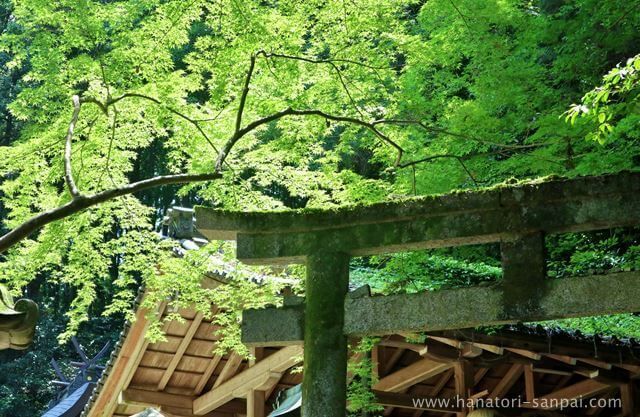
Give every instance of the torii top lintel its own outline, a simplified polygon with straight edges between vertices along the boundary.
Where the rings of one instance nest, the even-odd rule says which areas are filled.
[[[510,239],[532,232],[555,233],[593,230],[635,225],[640,222],[640,173],[623,172],[619,174],[576,178],[553,178],[513,184],[504,184],[490,188],[388,202],[364,206],[352,206],[323,210],[308,209],[270,212],[246,212],[221,210],[196,206],[196,229],[209,239],[238,240],[238,258],[248,263],[259,264],[294,263],[303,262],[307,255],[328,250],[358,256],[418,249],[493,242]]]

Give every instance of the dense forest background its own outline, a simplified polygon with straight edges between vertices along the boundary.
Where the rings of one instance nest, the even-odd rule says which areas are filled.
[[[38,416],[53,395],[51,357],[64,363],[76,359],[66,340],[75,332],[90,354],[117,337],[140,282],[166,288],[154,276],[154,266],[167,261],[156,233],[158,223],[169,206],[203,204],[238,209],[333,207],[487,186],[502,182],[552,175],[574,176],[640,169],[640,105],[639,101],[640,3],[621,0],[557,0],[297,1],[24,1],[0,0],[0,232],[6,232],[33,214],[70,199],[63,182],[62,153],[73,93],[103,101],[132,91],[155,99],[132,97],[104,110],[96,106],[82,110],[74,147],[74,167],[80,189],[97,190],[158,175],[185,171],[206,172],[216,160],[211,147],[221,147],[220,137],[232,127],[250,56],[259,52],[246,117],[259,117],[287,107],[312,108],[366,120],[395,119],[379,129],[405,152],[398,164],[396,150],[361,127],[313,117],[276,120],[254,133],[231,154],[223,178],[209,183],[162,187],[115,200],[49,226],[0,257],[0,281],[40,304],[42,315],[34,345],[28,352],[0,352],[0,417]],[[471,285],[500,279],[499,252],[491,245],[450,250],[427,251],[353,260],[352,276],[355,283],[369,283],[376,291],[388,293]],[[550,275],[558,277],[640,268],[640,229],[547,237]],[[587,332],[640,338],[640,321],[633,314],[554,323]]]

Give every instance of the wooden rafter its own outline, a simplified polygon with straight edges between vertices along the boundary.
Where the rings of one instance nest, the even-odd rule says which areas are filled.
[[[219,375],[216,379],[213,385],[214,388],[219,386],[234,376],[241,365],[243,360],[242,356],[233,351],[229,353],[228,358],[224,366]]]
[[[160,391],[164,390],[166,386],[181,360],[202,321],[204,316],[201,312],[198,312],[194,318],[180,344],[176,352],[173,356],[167,368],[158,383],[158,390]]]
[[[489,395],[489,398],[500,398],[504,397],[522,374],[524,369],[523,365],[519,364],[513,364]]]
[[[214,355],[209,362],[198,382],[194,390],[194,394],[197,395],[201,394],[205,387],[207,383],[210,379],[223,356],[214,353]]]
[[[533,365],[529,364],[524,366],[525,391],[525,395],[526,401],[531,402],[535,397],[535,384],[533,370]]]

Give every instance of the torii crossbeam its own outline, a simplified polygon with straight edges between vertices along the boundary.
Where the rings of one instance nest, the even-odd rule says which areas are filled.
[[[544,234],[595,230],[640,225],[640,173],[623,173],[615,175],[569,179],[555,179],[500,186],[489,189],[332,210],[308,210],[254,213],[233,212],[196,207],[196,228],[209,239],[237,239],[237,258],[251,264],[307,263],[306,298],[304,306],[245,311],[243,318],[243,341],[254,346],[304,343],[303,417],[341,417],[345,415],[346,391],[347,336],[452,329],[504,323],[640,311],[640,272],[627,272],[598,276],[552,280],[546,277]],[[350,257],[402,251],[493,242],[501,242],[503,280],[495,287],[478,287],[396,296],[347,298]]]

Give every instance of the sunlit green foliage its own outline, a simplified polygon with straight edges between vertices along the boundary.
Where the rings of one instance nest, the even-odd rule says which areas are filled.
[[[66,330],[50,325],[64,339],[79,329],[89,329],[97,314],[127,314],[141,283],[153,292],[147,304],[170,298],[173,308],[193,303],[204,313],[212,300],[228,309],[217,319],[226,330],[221,348],[238,349],[238,312],[245,307],[273,303],[281,282],[259,287],[250,281],[265,271],[236,267],[230,276],[236,284],[223,290],[204,290],[198,286],[214,254],[231,262],[233,250],[227,247],[220,256],[217,242],[183,258],[173,257],[172,244],[159,239],[154,229],[168,206],[202,204],[235,209],[318,208],[378,201],[494,184],[508,179],[554,174],[573,176],[639,169],[640,163],[640,113],[638,109],[638,46],[640,42],[640,13],[635,2],[584,0],[416,0],[294,1],[180,0],[54,1],[0,2],[0,62],[4,64],[0,76],[0,231],[11,229],[38,213],[71,201],[63,179],[63,143],[72,113],[71,97],[75,94],[104,103],[121,98],[105,109],[90,101],[83,104],[73,142],[72,170],[81,192],[91,193],[162,174],[213,172],[218,151],[233,132],[251,55],[257,56],[243,117],[243,124],[288,108],[313,109],[367,121],[395,120],[376,125],[385,136],[406,150],[398,165],[396,149],[360,125],[328,121],[317,116],[285,117],[254,130],[234,146],[220,180],[148,191],[111,201],[50,225],[0,257],[0,279],[19,293],[41,281],[65,289]],[[372,284],[376,292],[391,293],[490,284],[500,278],[499,255],[494,248],[462,248],[359,260],[353,264],[353,281]],[[608,235],[574,235],[548,238],[550,273],[558,277],[640,268],[638,231],[616,231]],[[637,334],[637,320],[633,315],[568,323],[590,331]],[[153,326],[150,338],[160,338],[159,323]],[[366,391],[351,397],[366,405]],[[287,271],[287,280],[302,275]]]

